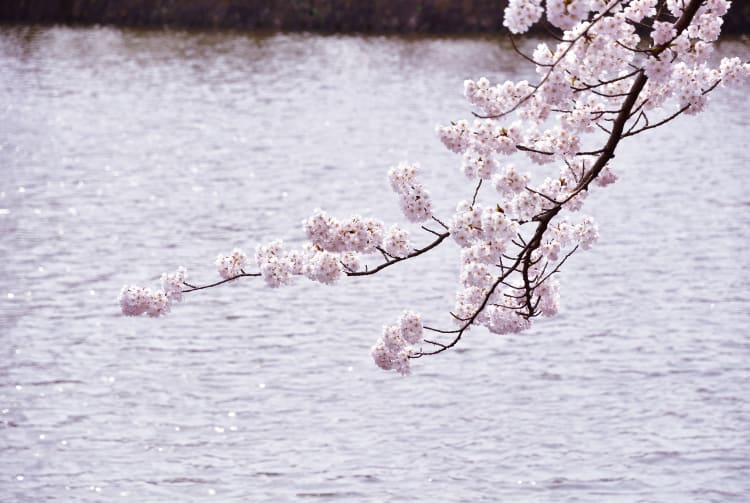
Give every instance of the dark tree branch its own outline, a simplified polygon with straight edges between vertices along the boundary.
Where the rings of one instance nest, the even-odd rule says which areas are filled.
[[[200,286],[196,286],[183,281],[183,284],[189,288],[181,291],[184,293],[188,293],[194,291],[201,290],[218,286],[235,280],[240,278],[247,277],[260,277],[262,273],[241,273],[241,274],[210,284]]]
[[[423,248],[415,249],[415,251],[403,257],[395,257],[391,260],[379,265],[373,269],[356,272],[344,272],[348,276],[366,276],[375,274],[384,269],[397,263],[423,254],[431,250],[436,247],[450,235],[450,231],[445,233],[439,234],[437,238],[431,243]]]

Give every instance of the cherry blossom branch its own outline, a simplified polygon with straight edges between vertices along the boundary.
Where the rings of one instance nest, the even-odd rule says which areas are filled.
[[[392,256],[383,250],[379,248],[378,249],[384,257],[385,261],[374,268],[363,271],[355,271],[350,269],[344,264],[344,274],[347,276],[365,276],[375,274],[399,262],[419,256],[433,249],[443,242],[450,234],[449,232],[439,233],[425,227],[423,229],[437,236],[436,239],[424,247],[415,249],[413,252],[401,257]],[[195,291],[216,287],[245,277],[261,277],[262,273],[246,273],[244,272],[213,283],[199,286],[186,282],[181,283],[188,288],[182,290],[182,293],[189,293]]]
[[[419,256],[433,249],[443,242],[446,238],[450,236],[450,232],[439,233],[437,238],[428,245],[422,248],[417,249],[413,252],[403,257],[395,257],[390,261],[383,263],[372,269],[357,272],[349,271],[344,272],[348,276],[365,276],[375,274],[399,262]]]
[[[427,245],[421,248],[416,248],[411,252],[403,256],[395,256],[378,245],[375,249],[383,255],[384,262],[374,268],[370,269],[366,267],[364,271],[359,271],[354,269],[349,265],[342,261],[338,261],[342,268],[342,272],[347,276],[363,276],[375,274],[399,262],[419,256],[435,248],[447,238],[450,234],[448,231],[440,233],[426,227],[422,225],[422,229],[436,236],[434,240]],[[215,287],[243,278],[250,277],[262,277],[263,273],[248,273],[243,268],[237,274],[230,274],[222,280],[212,283],[204,285],[196,285],[183,280],[178,281],[175,288],[178,288],[180,293],[188,293]],[[432,217],[433,220],[443,227],[447,229],[446,225],[436,217]]]
[[[415,358],[442,353],[458,344],[466,330],[475,323],[478,317],[484,310],[498,287],[521,265],[522,271],[524,306],[525,312],[518,314],[528,318],[535,316],[540,300],[534,301],[534,290],[559,271],[564,262],[577,250],[577,246],[564,257],[550,273],[537,282],[530,275],[534,253],[539,247],[552,219],[560,212],[562,208],[581,192],[588,189],[591,182],[596,179],[607,164],[613,157],[618,144],[626,135],[624,129],[628,121],[634,114],[639,112],[642,105],[635,106],[649,78],[641,68],[632,74],[635,78],[616,117],[613,121],[612,128],[607,141],[595,162],[583,175],[576,186],[561,203],[527,187],[531,191],[554,203],[553,207],[542,211],[531,219],[538,223],[532,238],[526,242],[514,259],[510,269],[501,269],[501,273],[484,296],[482,302],[469,318],[465,320],[456,331],[430,329],[437,332],[447,334],[455,334],[454,338],[448,343],[424,341],[438,347],[433,350],[420,350],[411,356]],[[698,0],[692,0],[684,10],[682,15],[675,25],[679,33],[686,29],[702,2]],[[657,55],[665,50],[667,46],[657,46],[652,52]],[[522,146],[519,150],[528,149]]]
[[[668,123],[683,113],[698,113],[705,104],[704,96],[720,85],[733,85],[750,76],[750,65],[737,58],[724,58],[717,70],[707,64],[708,45],[717,39],[727,4],[724,0],[705,1],[659,2],[657,15],[653,3],[616,0],[610,2],[546,1],[544,9],[538,1],[510,0],[503,23],[514,33],[523,33],[546,12],[546,22],[565,33],[554,50],[541,43],[531,56],[524,54],[511,36],[512,48],[541,73],[537,83],[507,81],[492,88],[488,79],[464,82],[465,98],[485,113],[471,126],[464,120],[437,129],[441,140],[450,150],[463,155],[462,172],[477,181],[470,199],[461,201],[449,222],[433,217],[430,193],[418,182],[419,165],[403,163],[389,170],[389,179],[405,217],[431,235],[429,244],[417,249],[409,241],[407,232],[394,224],[387,232],[383,220],[355,215],[345,219],[333,218],[318,208],[303,224],[309,241],[299,249],[287,251],[280,240],[256,247],[257,274],[245,272],[246,256],[239,248],[215,260],[222,280],[202,286],[187,282],[185,268],[161,276],[161,291],[129,285],[122,288],[119,300],[124,315],[163,316],[185,293],[215,287],[246,277],[261,277],[270,288],[287,284],[297,275],[330,285],[343,276],[373,275],[397,263],[429,252],[450,237],[462,248],[460,285],[454,309],[449,312],[457,328],[424,327],[418,314],[406,310],[396,325],[387,325],[371,352],[374,362],[383,369],[409,373],[409,359],[442,353],[455,346],[473,325],[485,326],[494,333],[516,333],[529,328],[536,317],[556,315],[559,305],[557,274],[576,250],[589,248],[599,234],[590,216],[571,223],[562,211],[578,211],[593,181],[603,187],[617,179],[609,165],[621,140]],[[496,157],[523,152],[536,164],[560,163],[558,175],[551,173],[537,186],[530,175]],[[678,111],[652,123],[646,111],[671,98],[680,102]],[[581,147],[583,134],[598,133],[594,126],[604,132],[603,146],[585,151]],[[499,198],[485,205],[479,199],[484,180],[491,180]],[[360,258],[380,253],[382,263],[362,268]],[[649,28],[649,48],[641,49],[644,36],[627,23]],[[504,127],[494,121],[517,110],[518,120]],[[541,132],[553,114],[557,114],[560,123]],[[667,10],[677,17],[676,21],[662,21]],[[435,339],[422,338],[424,331],[438,334]]]

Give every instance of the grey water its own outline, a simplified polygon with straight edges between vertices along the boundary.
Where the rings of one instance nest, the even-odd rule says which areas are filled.
[[[593,190],[583,210],[598,220],[601,238],[592,250],[574,255],[560,273],[562,309],[557,317],[537,322],[529,332],[504,337],[473,329],[454,351],[415,361],[409,378],[376,369],[368,354],[381,329],[407,308],[419,311],[432,325],[447,326],[457,281],[458,247],[450,241],[426,255],[371,276],[327,286],[304,281],[272,291],[253,279],[192,294],[165,319],[124,318],[115,301],[122,284],[157,285],[159,275],[184,264],[197,284],[216,281],[215,255],[280,238],[297,247],[305,240],[300,223],[316,206],[343,218],[354,212],[403,223],[385,173],[400,160],[420,161],[439,216],[445,217],[474,191],[460,172],[460,159],[441,146],[433,127],[471,115],[462,95],[462,80],[486,76],[493,81],[533,76],[501,38],[413,38],[131,30],[107,28],[5,27],[0,28],[0,502],[395,501],[747,502],[750,498],[750,216],[748,87],[716,90],[707,111],[624,141],[612,166],[621,179],[609,188]],[[717,54],[750,57],[747,40],[718,43]],[[415,243],[428,243],[430,235],[411,227]]]

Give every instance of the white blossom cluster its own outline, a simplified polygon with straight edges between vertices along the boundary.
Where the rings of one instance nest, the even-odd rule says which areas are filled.
[[[409,238],[408,231],[402,229],[395,223],[389,230],[383,242],[384,251],[393,258],[403,258],[409,255],[413,250]]]
[[[353,216],[346,220],[338,220],[328,215],[320,209],[316,209],[310,217],[303,222],[306,233],[312,244],[326,251],[335,252],[353,251],[363,253],[372,253],[382,244],[384,232],[384,226],[383,222],[373,218],[363,218],[357,215]]]
[[[218,255],[215,263],[222,278],[227,279],[233,278],[243,273],[243,271],[247,263],[247,255],[240,249],[235,247],[230,255]]]
[[[400,204],[402,211],[409,221],[416,222],[422,222],[429,219],[432,215],[432,206],[430,194],[417,179],[419,171],[419,165],[415,164],[409,164],[404,162],[390,169],[388,174],[392,189],[400,196]]]
[[[385,370],[395,370],[405,376],[410,373],[410,358],[417,353],[413,345],[417,344],[423,339],[423,327],[421,317],[412,311],[407,311],[402,314],[397,324],[384,326],[382,335],[371,349],[371,355],[377,366]]]
[[[282,240],[275,240],[266,245],[258,245],[255,254],[255,261],[264,280],[268,286],[274,288],[290,283],[293,274],[299,274],[304,266],[304,263],[298,254],[290,254],[285,252]]]
[[[540,19],[544,11],[541,5],[543,0],[509,0],[508,6],[505,13],[503,24],[507,27],[514,33],[524,33],[534,24]]]
[[[136,316],[147,314],[153,318],[167,314],[170,310],[172,303],[181,301],[183,296],[182,288],[187,274],[185,267],[179,267],[173,274],[163,273],[160,279],[161,289],[155,290],[146,287],[132,286],[123,286],[118,297],[118,301],[123,313],[129,316]]]
[[[312,280],[326,284],[334,284],[340,277],[343,270],[356,271],[359,267],[358,258],[351,252],[337,253],[323,249],[313,244],[307,244],[300,250],[285,251],[283,242],[278,239],[266,245],[260,245],[256,248],[255,259],[261,275],[268,286],[274,288],[291,283],[295,276],[303,275]]]

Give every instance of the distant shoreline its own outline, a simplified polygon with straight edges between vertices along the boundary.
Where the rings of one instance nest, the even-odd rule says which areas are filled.
[[[0,4],[0,24],[60,24],[89,25],[96,24],[138,27],[221,28],[252,30],[300,31],[386,34],[405,33],[461,34],[470,33],[499,33],[504,30],[502,26],[502,13],[506,0],[229,0],[3,0]],[[736,1],[725,18],[723,33],[732,34],[750,33],[750,2]]]

